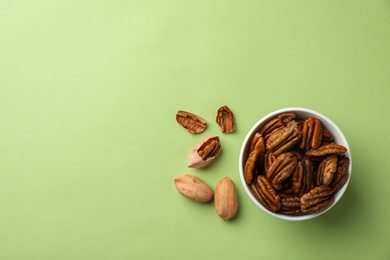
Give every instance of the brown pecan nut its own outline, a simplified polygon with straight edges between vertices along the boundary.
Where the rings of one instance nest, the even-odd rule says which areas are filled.
[[[332,133],[325,129],[323,129],[322,144],[322,145],[327,144],[333,143],[334,141]]]
[[[293,147],[300,140],[301,136],[301,132],[298,121],[293,120],[288,123],[287,126],[275,131],[271,134],[266,142],[266,151],[269,152],[273,152],[276,156]]]
[[[265,140],[267,140],[271,134],[275,131],[284,127],[284,125],[281,119],[277,117],[267,122],[259,131],[263,136]]]
[[[349,163],[350,161],[348,157],[342,157],[342,158],[338,160],[338,164],[336,172],[335,172],[333,180],[331,184],[329,185],[333,188],[334,192],[335,193],[339,191],[344,185],[346,182],[348,178],[348,173]]]
[[[281,207],[278,212],[283,214],[295,216],[298,215],[302,215],[303,213],[301,210],[301,205],[300,196],[295,195],[291,196],[284,196],[280,195],[281,201]]]
[[[314,187],[313,171],[313,167],[311,162],[308,158],[304,158],[300,161],[298,161],[297,165],[291,177],[291,186],[292,192],[296,194],[301,195],[308,192],[309,191]]]
[[[317,186],[302,196],[300,200],[301,200],[301,209],[303,213],[315,213],[323,211],[331,205],[333,201],[333,189],[330,187],[326,185],[320,185],[322,186]]]
[[[286,125],[289,122],[295,119],[296,118],[296,114],[292,112],[288,112],[280,114],[277,118],[281,119],[282,123]]]
[[[306,119],[303,124],[302,129],[302,135],[301,140],[299,146],[302,150],[309,150],[310,148],[315,149],[317,149],[320,145],[322,141],[323,131],[322,125],[319,119],[313,117]]]
[[[220,128],[222,133],[226,133],[224,134],[230,133],[235,131],[235,123],[233,113],[227,106],[223,106],[219,108],[217,112],[216,121]]]
[[[287,152],[279,155],[276,159],[271,165],[266,173],[266,176],[272,183],[276,188],[281,189],[280,184],[292,174],[297,164],[297,159],[295,155],[291,152]]]
[[[264,165],[264,169],[266,173],[269,169],[269,168],[276,159],[277,157],[272,153],[267,153],[265,154]]]
[[[264,139],[260,133],[256,133],[253,139],[254,142],[252,142],[253,146],[253,148],[251,144],[250,151],[250,153],[247,160],[245,164],[244,174],[245,180],[247,184],[251,184],[253,180],[254,174],[258,165],[264,161],[265,149]]]
[[[338,144],[332,143],[331,144],[327,144],[323,145],[316,149],[311,149],[306,152],[305,155],[309,157],[314,156],[319,157],[317,156],[334,155],[339,155],[343,154],[347,152],[347,149],[343,146]]]
[[[180,124],[191,133],[194,134],[202,133],[206,128],[207,126],[207,122],[203,119],[195,114],[180,110],[176,113],[176,121]]]
[[[273,212],[275,212],[279,210],[281,206],[281,203],[280,198],[276,191],[269,180],[264,176],[260,174],[257,178],[256,182],[254,182],[250,185],[252,192],[255,197],[264,207]]]
[[[328,185],[332,182],[334,173],[336,172],[337,166],[337,156],[335,155],[331,155],[326,157],[320,162],[320,163],[318,167],[316,179],[316,184],[317,186],[322,185]]]

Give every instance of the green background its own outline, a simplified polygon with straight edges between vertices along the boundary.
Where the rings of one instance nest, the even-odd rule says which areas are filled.
[[[32,0],[0,1],[0,259],[390,259],[389,159],[390,41],[390,0],[358,1],[352,0],[308,1],[178,1],[72,0],[66,1]],[[334,208],[318,218],[301,222],[291,222],[273,218],[257,208],[246,195],[239,178],[238,165],[239,150],[248,131],[256,121],[271,111],[290,106],[311,108],[328,116],[342,129],[349,143],[353,158],[353,170],[350,184],[344,196]],[[239,212],[233,220],[225,222],[216,215],[213,203],[202,204],[188,200],[176,191],[173,179],[184,173],[194,174],[214,188],[219,180],[228,175],[235,183],[239,198]],[[208,135],[220,135],[222,151],[217,160],[204,169],[187,169],[187,157],[191,149],[199,140]],[[207,130],[198,136],[188,133],[174,120],[178,109],[196,113],[209,122]],[[233,134],[222,135],[215,121],[216,110],[226,104],[235,114],[237,130]]]

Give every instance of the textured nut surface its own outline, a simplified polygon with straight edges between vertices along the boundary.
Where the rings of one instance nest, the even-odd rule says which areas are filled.
[[[348,157],[342,157],[338,162],[338,164],[336,172],[335,172],[333,180],[330,186],[333,188],[334,192],[335,193],[339,191],[344,185],[346,182],[348,178],[348,173],[349,163],[350,161]]]
[[[267,172],[266,173],[266,177],[271,181],[274,186],[274,187],[278,187],[279,185],[280,184],[292,174],[297,164],[297,159],[293,153],[291,152],[287,152],[279,155],[276,159],[270,166]]]
[[[310,157],[311,156],[317,156],[334,155],[338,155],[343,154],[347,152],[347,149],[343,146],[338,144],[332,143],[331,144],[327,144],[323,145],[316,149],[311,149],[307,151],[305,155]]]
[[[316,213],[324,210],[330,206],[333,201],[333,197],[331,196],[333,193],[333,189],[326,185],[320,185],[322,186],[317,186],[301,197],[301,208],[302,212],[307,213]]]
[[[250,186],[251,189],[253,194],[256,198],[264,207],[273,212],[275,212],[279,210],[281,206],[281,202],[280,198],[272,184],[265,176],[261,175],[260,174],[257,178],[256,182],[253,182]]]
[[[321,145],[323,133],[323,129],[320,120],[316,118],[311,117],[304,121],[302,128],[302,136],[299,147],[303,150],[316,149]]]
[[[253,139],[253,141],[251,145],[250,150],[251,151],[247,160],[246,161],[245,165],[244,174],[245,180],[247,184],[251,184],[253,180],[254,174],[257,166],[259,166],[259,162],[263,162],[264,161],[265,149],[264,139],[260,133],[256,133]]]
[[[235,216],[238,209],[238,198],[234,182],[227,176],[219,181],[216,187],[214,199],[215,208],[218,215],[225,221],[227,221]]]
[[[332,182],[334,173],[336,172],[337,166],[337,156],[335,155],[331,155],[326,157],[320,162],[317,172],[316,183],[317,186],[322,185],[328,185]]]
[[[230,133],[235,131],[235,124],[233,112],[226,106],[223,106],[219,108],[217,112],[216,121],[220,128],[222,133],[226,133],[224,134]]]
[[[207,122],[203,119],[195,114],[188,112],[180,110],[176,113],[176,121],[184,127],[189,132],[195,134],[201,133],[205,130],[207,126]]]
[[[210,136],[201,140],[191,151],[188,158],[188,167],[193,168],[200,168],[204,167],[213,161],[217,156],[220,152],[221,148],[220,142],[218,136]]]
[[[282,153],[291,148],[297,143],[299,142],[301,135],[301,130],[300,130],[298,122],[293,120],[288,123],[287,126],[280,129],[274,131],[269,137],[266,142],[266,151],[274,153],[276,156]]]
[[[188,174],[184,174],[174,179],[174,182],[179,193],[186,197],[195,201],[202,202],[207,202],[213,199],[214,194],[213,190],[209,186],[196,176]]]

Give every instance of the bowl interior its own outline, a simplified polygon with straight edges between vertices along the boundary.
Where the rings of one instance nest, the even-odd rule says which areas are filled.
[[[333,123],[330,119],[318,112],[304,108],[292,107],[294,108],[286,108],[275,111],[261,118],[250,130],[245,138],[241,148],[239,160],[239,164],[240,178],[246,192],[252,201],[260,208],[269,214],[273,216],[281,219],[298,221],[299,220],[304,220],[313,218],[325,213],[333,207],[340,199],[344,193],[350,181],[352,168],[352,159],[350,149],[347,141],[342,132],[335,123]],[[287,112],[292,112],[296,114],[298,119],[306,119],[310,117],[315,117],[319,119],[324,129],[329,130],[333,135],[335,143],[342,145],[347,148],[347,152],[344,154],[350,159],[350,163],[348,171],[348,179],[344,185],[334,196],[334,201],[330,207],[323,211],[318,213],[298,216],[290,216],[272,212],[265,208],[254,196],[251,190],[245,181],[244,174],[245,163],[248,156],[248,151],[251,139],[254,134],[259,131],[261,127],[271,119],[280,114]]]

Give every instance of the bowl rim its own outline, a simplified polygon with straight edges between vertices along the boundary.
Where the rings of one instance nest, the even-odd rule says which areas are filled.
[[[348,142],[340,128],[336,125],[333,121],[323,114],[317,111],[308,108],[298,107],[288,107],[275,110],[265,115],[258,120],[250,129],[245,137],[240,150],[239,157],[239,172],[241,181],[248,196],[252,201],[256,205],[261,209],[270,215],[280,219],[294,221],[298,221],[312,219],[321,215],[325,213],[335,206],[341,198],[345,192],[349,184],[351,178],[352,168],[352,156]],[[348,179],[341,189],[334,195],[334,200],[331,206],[321,212],[297,216],[293,216],[285,215],[278,213],[272,212],[265,208],[253,195],[249,187],[246,183],[244,176],[244,172],[245,162],[244,157],[247,152],[248,146],[252,137],[261,126],[270,119],[280,114],[286,112],[309,113],[316,117],[320,120],[323,125],[329,125],[336,130],[337,134],[337,143],[340,143],[348,149],[345,155],[349,157]],[[332,132],[333,136],[336,134]],[[329,127],[325,127],[326,130]]]

